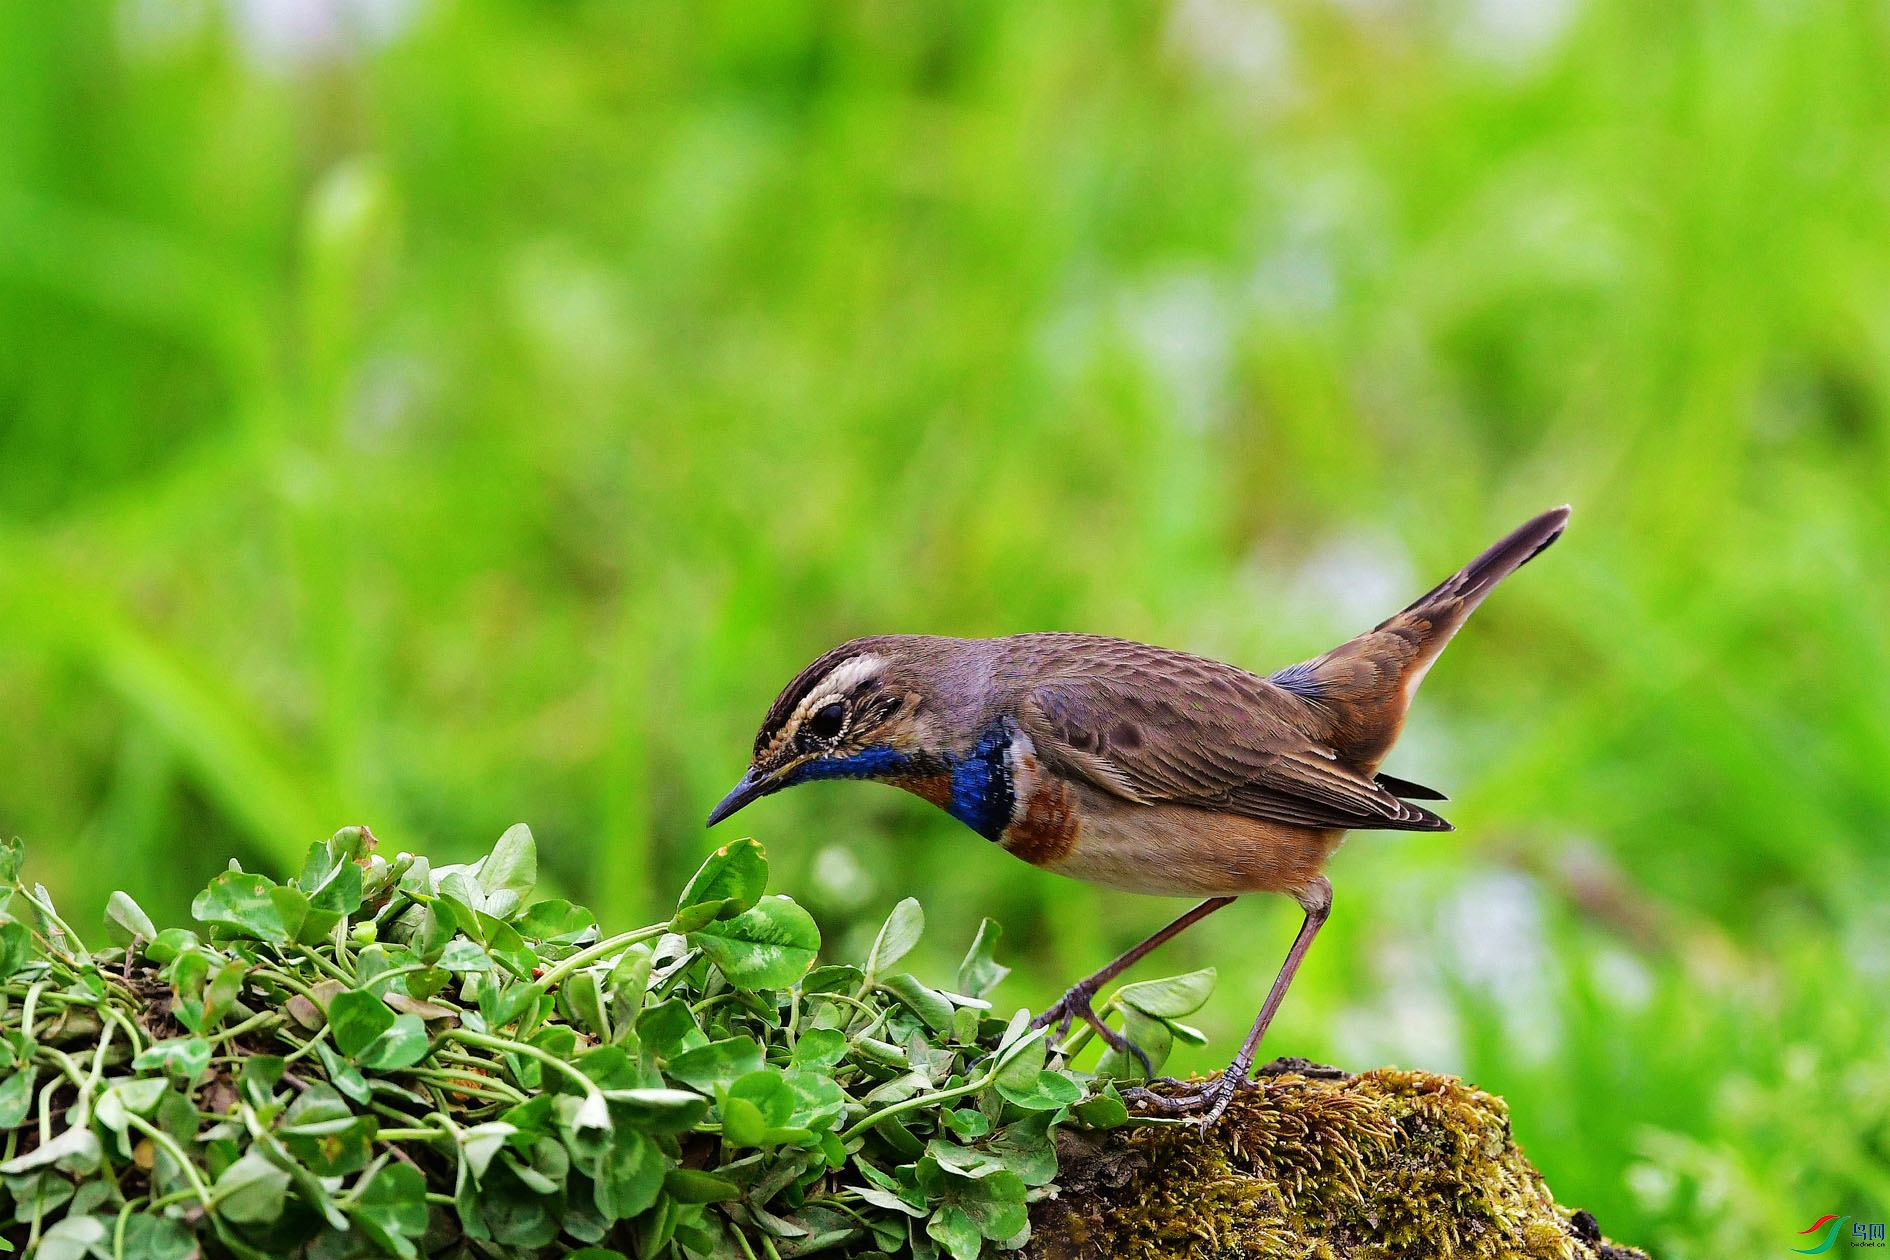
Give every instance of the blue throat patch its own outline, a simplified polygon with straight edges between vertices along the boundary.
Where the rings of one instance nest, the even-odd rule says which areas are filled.
[[[1005,759],[1013,736],[1008,720],[1003,718],[987,730],[967,755],[946,754],[943,758],[904,753],[887,746],[870,747],[844,757],[808,762],[793,773],[785,787],[813,781],[855,779],[894,780],[911,775],[926,775],[943,771],[950,778],[950,798],[945,807],[949,814],[990,841],[998,841],[1011,819],[1016,796]]]
[[[912,758],[887,746],[874,746],[845,757],[808,762],[793,773],[789,786],[811,781],[837,779],[875,779],[895,777],[911,767]]]
[[[951,794],[947,812],[987,839],[996,842],[1010,822],[1015,802],[1014,788],[1006,763],[1006,755],[1013,737],[1008,719],[1001,719],[984,733],[966,758],[947,758],[951,776]]]

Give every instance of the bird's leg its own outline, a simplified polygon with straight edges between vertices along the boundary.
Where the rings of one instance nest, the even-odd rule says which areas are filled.
[[[1232,902],[1234,897],[1216,897],[1203,902],[1129,950],[1097,972],[1073,985],[1061,998],[1033,1020],[1030,1027],[1034,1029],[1055,1025],[1059,1038],[1066,1034],[1075,1020],[1080,1018],[1097,1032],[1103,1041],[1119,1053],[1132,1054],[1140,1061],[1148,1077],[1153,1078],[1154,1073],[1146,1054],[1138,1047],[1105,1025],[1093,1011],[1091,1004],[1099,989],[1158,947],[1208,915]]]
[[[1125,1093],[1125,1101],[1135,1108],[1175,1113],[1205,1111],[1200,1123],[1204,1129],[1224,1112],[1241,1083],[1245,1082],[1259,1045],[1314,937],[1329,915],[1332,896],[1330,882],[1321,875],[1295,893],[1305,911],[1304,921],[1258,1016],[1232,1063],[1217,1078],[1190,1094],[1168,1097],[1141,1087]]]

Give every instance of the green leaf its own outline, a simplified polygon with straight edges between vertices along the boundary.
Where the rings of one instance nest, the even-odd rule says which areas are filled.
[[[515,894],[514,905],[520,904],[536,885],[537,857],[535,841],[529,827],[520,822],[507,829],[498,840],[490,854],[478,864],[476,880],[479,888],[489,896],[504,891]]]
[[[218,1213],[227,1220],[241,1224],[268,1224],[280,1218],[286,1205],[290,1174],[273,1163],[253,1146],[239,1159],[230,1165],[216,1181],[214,1189],[218,1203]]]
[[[1146,1054],[1153,1069],[1159,1072],[1172,1051],[1173,1037],[1171,1030],[1163,1020],[1145,1015],[1133,1007],[1124,1007],[1122,1035]],[[1118,1079],[1142,1079],[1145,1074],[1139,1059],[1132,1055],[1123,1056],[1112,1048],[1104,1052],[1096,1067],[1096,1076]]]
[[[287,944],[291,939],[271,891],[279,886],[262,876],[238,871],[225,871],[217,876],[193,900],[190,911],[195,919],[222,928],[229,935],[244,936],[277,944]]]
[[[513,926],[528,940],[539,940],[572,945],[597,926],[597,921],[589,910],[561,899],[550,899],[534,903],[512,921]]]
[[[672,930],[686,934],[717,920],[735,918],[758,904],[767,885],[768,864],[763,847],[753,839],[743,838],[718,848],[703,864],[685,887],[677,903],[676,921],[672,920]]]
[[[708,1099],[690,1092],[663,1088],[633,1088],[604,1091],[613,1125],[618,1128],[628,1127],[655,1134],[680,1133],[693,1127],[707,1111]]]
[[[673,1168],[664,1175],[663,1191],[679,1202],[689,1204],[703,1204],[730,1201],[742,1198],[742,1191],[735,1183],[707,1171],[679,1168]]]
[[[35,1252],[36,1260],[84,1260],[98,1249],[105,1249],[107,1255],[111,1244],[111,1227],[106,1218],[90,1215],[69,1215],[50,1226],[42,1236]]]
[[[508,970],[521,979],[529,980],[539,961],[536,953],[527,946],[519,932],[512,926],[484,912],[475,912],[475,919],[488,952]]]
[[[372,1092],[364,1076],[324,1041],[316,1041],[316,1049],[330,1082],[344,1095],[358,1104],[365,1106],[371,1101]]]
[[[31,1063],[8,1076],[0,1086],[0,1130],[11,1130],[23,1122],[33,1106],[37,1069]]]
[[[607,1220],[624,1219],[638,1215],[653,1205],[663,1186],[666,1170],[663,1154],[652,1139],[634,1130],[615,1132],[597,1170],[594,1193],[597,1210]]]
[[[1047,1055],[1047,1030],[1037,1028],[1024,1039],[1015,1043],[1008,1049],[995,1078],[995,1084],[1018,1089],[1027,1089],[1033,1086],[1044,1065]]]
[[[1112,1085],[1105,1093],[1086,1099],[1072,1107],[1071,1115],[1082,1124],[1098,1129],[1112,1129],[1127,1124],[1129,1112]]]
[[[316,1082],[309,1085],[284,1111],[277,1132],[291,1153],[318,1176],[340,1176],[365,1168],[371,1159],[371,1145],[378,1131],[378,1121],[372,1116],[356,1115],[333,1087]]]
[[[910,951],[921,937],[924,926],[924,916],[922,908],[916,899],[909,897],[900,901],[894,908],[881,928],[869,953],[865,969],[869,978],[876,977],[887,971]]]
[[[0,1175],[10,1176],[52,1163],[63,1170],[89,1173],[99,1166],[101,1151],[98,1139],[91,1129],[80,1125],[74,1125],[48,1142],[44,1142],[32,1151],[0,1164]]]
[[[24,857],[24,842],[17,837],[0,838],[0,884],[9,885],[18,881]]]
[[[423,1020],[412,1014],[399,1014],[391,1026],[355,1057],[361,1068],[377,1072],[390,1072],[413,1066],[426,1057],[430,1043]]]
[[[1018,1106],[1033,1111],[1053,1111],[1076,1102],[1083,1097],[1083,1089],[1070,1077],[1055,1070],[1046,1070],[1039,1073],[1034,1082],[1027,1087],[1007,1086],[1001,1078],[997,1083],[998,1091],[1005,1099]]]
[[[820,949],[820,935],[812,916],[790,899],[782,896],[764,896],[749,910],[732,919],[711,923],[688,938],[691,945],[701,950],[735,987],[750,990],[788,988],[806,972]]]
[[[195,1236],[181,1221],[145,1212],[137,1212],[125,1220],[123,1255],[141,1260],[190,1260],[200,1254]]]
[[[134,940],[153,941],[157,936],[157,929],[145,912],[130,895],[122,891],[114,891],[108,900],[105,917],[108,937],[114,945],[129,946]]]
[[[0,924],[0,979],[10,978],[29,964],[33,958],[33,945],[30,931],[24,922],[10,919]]]
[[[1056,1149],[1050,1133],[1053,1116],[1048,1110],[1036,1112],[1007,1126],[987,1143],[985,1149],[1029,1187],[1048,1185],[1054,1180],[1057,1170]]]
[[[948,999],[938,992],[924,985],[910,974],[902,973],[879,981],[877,987],[892,994],[904,1005],[920,1018],[933,1033],[948,1034],[953,1026],[953,1009]]]
[[[718,1087],[726,1087],[743,1077],[760,1070],[763,1065],[762,1047],[750,1036],[741,1036],[707,1044],[674,1056],[665,1067],[665,1074],[705,1094],[714,1093]]]
[[[794,1106],[786,1122],[788,1126],[817,1132],[833,1127],[845,1113],[846,1095],[830,1077],[815,1071],[796,1069],[786,1073],[784,1078],[794,1098]]]
[[[133,1062],[133,1070],[144,1071],[160,1069],[183,1082],[191,1082],[210,1065],[211,1047],[205,1039],[198,1037],[185,1039],[173,1039],[154,1043],[138,1054]]]
[[[172,961],[183,953],[199,949],[201,942],[197,935],[189,930],[180,928],[167,928],[158,932],[145,947],[143,953],[147,961],[161,966]]]
[[[839,1029],[813,1028],[801,1033],[792,1053],[792,1063],[796,1067],[814,1071],[830,1070],[843,1060],[847,1053],[847,1038]]]
[[[997,963],[994,958],[995,948],[1002,934],[1001,926],[992,918],[984,918],[970,948],[959,966],[956,976],[956,991],[972,997],[984,998],[1010,973],[1010,969]]]
[[[349,1058],[356,1058],[378,1038],[394,1026],[396,1019],[394,1012],[378,997],[360,990],[348,990],[338,994],[330,1001],[327,1014],[329,1025],[337,1049]]]
[[[982,1250],[983,1236],[978,1224],[962,1207],[949,1205],[940,1209],[927,1223],[926,1233],[942,1247],[955,1260],[977,1260]]]
[[[198,1029],[206,1032],[219,1025],[238,1001],[248,968],[242,959],[232,959],[220,968],[206,986]]]
[[[1111,1000],[1150,1016],[1173,1018],[1189,1015],[1201,1008],[1211,995],[1217,975],[1215,968],[1210,967],[1181,975],[1134,983],[1120,987]]]
[[[425,1178],[414,1168],[402,1162],[392,1162],[379,1168],[358,1195],[352,1213],[353,1220],[383,1251],[391,1251],[403,1257],[411,1257],[417,1254],[412,1241],[424,1238],[428,1225]]]

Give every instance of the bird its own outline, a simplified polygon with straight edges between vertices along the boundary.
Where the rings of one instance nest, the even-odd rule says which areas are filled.
[[[1416,690],[1448,642],[1499,583],[1562,536],[1571,512],[1563,505],[1526,521],[1398,613],[1323,654],[1264,676],[1187,652],[1085,633],[1041,632],[986,638],[891,634],[855,638],[820,655],[781,690],[760,724],[747,771],[707,817],[710,828],[763,797],[814,780],[869,780],[893,785],[938,806],[979,835],[1041,869],[1135,893],[1203,898],[1198,905],[1070,989],[1032,1022],[1063,1035],[1080,1019],[1120,1052],[1148,1058],[1098,1018],[1092,1002],[1101,988],[1160,945],[1245,894],[1278,892],[1296,900],[1305,917],[1235,1060],[1203,1085],[1166,1081],[1164,1094],[1142,1085],[1129,1091],[1137,1108],[1198,1115],[1203,1126],[1220,1116],[1250,1071],[1259,1045],[1333,903],[1325,866],[1349,830],[1450,831],[1453,826],[1425,803],[1445,800],[1443,793],[1379,770],[1401,732]]]

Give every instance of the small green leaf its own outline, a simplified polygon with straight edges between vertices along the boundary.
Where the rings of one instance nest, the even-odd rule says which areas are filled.
[[[977,1222],[961,1207],[949,1204],[935,1213],[927,1224],[926,1233],[942,1247],[955,1260],[978,1260],[983,1244],[983,1235]]]
[[[270,891],[278,886],[263,876],[237,871],[227,871],[216,876],[192,902],[191,913],[194,918],[221,928],[230,935],[245,936],[277,944],[286,944],[292,940]]]
[[[801,1033],[792,1054],[792,1062],[796,1067],[814,1071],[830,1070],[843,1060],[847,1053],[847,1038],[839,1029],[815,1028]]]
[[[805,973],[820,949],[820,935],[812,917],[789,897],[764,896],[749,910],[732,919],[711,923],[688,938],[736,987],[749,990],[788,988]]]
[[[334,995],[328,1006],[328,1021],[337,1049],[350,1058],[356,1058],[378,1038],[394,1026],[396,1019],[394,1012],[378,997],[360,990],[348,990]]]
[[[1105,1093],[1086,1099],[1072,1107],[1071,1113],[1074,1118],[1086,1126],[1102,1129],[1114,1129],[1128,1122],[1128,1109],[1111,1086]]]
[[[393,1162],[379,1168],[365,1187],[359,1191],[352,1214],[355,1224],[363,1228],[381,1249],[405,1257],[417,1255],[413,1242],[424,1237],[428,1224],[425,1178],[415,1169],[405,1163]]]
[[[37,1069],[29,1064],[8,1076],[0,1086],[0,1130],[9,1130],[21,1125],[33,1106]]]
[[[666,1161],[653,1139],[633,1130],[614,1133],[597,1171],[594,1192],[597,1209],[606,1220],[624,1219],[638,1215],[653,1205],[663,1188]]]
[[[924,926],[924,914],[919,902],[908,896],[896,905],[881,928],[869,953],[865,969],[869,979],[884,974],[913,948],[921,937]]]
[[[69,1215],[49,1227],[42,1236],[35,1252],[36,1260],[83,1260],[103,1248],[108,1255],[111,1244],[111,1228],[106,1218],[92,1215]]]
[[[997,1083],[998,1091],[1005,1099],[1018,1106],[1033,1111],[1053,1111],[1076,1102],[1083,1097],[1083,1089],[1072,1078],[1058,1071],[1044,1070],[1029,1087],[1008,1087],[1001,1078]]]
[[[290,1174],[267,1159],[258,1148],[253,1147],[227,1168],[215,1183],[218,1211],[227,1220],[241,1224],[268,1224],[280,1218],[286,1205]]]
[[[760,1070],[763,1064],[762,1048],[752,1037],[741,1036],[707,1044],[677,1055],[670,1060],[665,1069],[666,1075],[705,1094],[713,1093],[719,1087],[726,1087],[743,1077]]]
[[[677,918],[682,918],[690,911],[689,921],[671,929],[687,934],[719,919],[731,919],[746,912],[758,904],[767,885],[768,865],[763,847],[752,839],[744,838],[719,847],[703,864],[685,887],[677,903]],[[702,908],[713,911],[704,919]]]
[[[535,840],[529,827],[520,822],[507,829],[498,840],[490,854],[479,863],[476,877],[479,889],[489,895],[508,890],[515,895],[514,905],[520,904],[536,885],[537,859]]]
[[[526,940],[540,940],[562,944],[573,944],[597,927],[597,921],[590,911],[560,898],[535,902],[511,922]]]
[[[401,1014],[395,1017],[391,1026],[355,1057],[362,1068],[377,1072],[390,1072],[413,1066],[427,1056],[429,1040],[423,1021],[414,1014]]]
[[[1145,1015],[1133,1007],[1124,1007],[1122,1035],[1146,1054],[1152,1068],[1159,1072],[1172,1051],[1173,1033],[1163,1020]],[[1096,1067],[1096,1075],[1116,1079],[1142,1079],[1145,1074],[1139,1059],[1132,1055],[1123,1056],[1112,1048],[1104,1052]]]
[[[32,961],[33,951],[31,933],[25,923],[10,919],[0,924],[0,979],[6,979],[18,973]]]
[[[157,936],[157,930],[147,914],[130,895],[122,891],[114,891],[109,897],[105,916],[108,937],[114,945],[129,946],[134,940],[153,941]]]
[[[125,1220],[122,1255],[140,1260],[190,1260],[200,1254],[196,1239],[182,1222],[163,1216],[139,1211]]]
[[[248,969],[242,959],[233,959],[221,967],[205,987],[202,1011],[198,1023],[198,1030],[209,1031],[219,1025],[238,1001]]]
[[[920,1018],[933,1033],[948,1034],[953,1026],[953,1009],[948,999],[938,992],[924,985],[910,974],[903,973],[878,981],[879,988],[894,995],[898,1000]]]
[[[627,1127],[654,1134],[680,1133],[693,1127],[707,1111],[708,1099],[690,1092],[663,1088],[634,1088],[603,1091],[614,1127]]]
[[[742,1197],[742,1191],[735,1183],[707,1171],[679,1168],[673,1168],[664,1175],[663,1191],[679,1202],[689,1204],[704,1204],[737,1200]]]
[[[205,1039],[198,1037],[174,1039],[154,1043],[138,1054],[133,1063],[134,1070],[145,1071],[160,1069],[185,1083],[192,1081],[209,1066],[211,1047]]]
[[[519,978],[529,980],[539,961],[535,952],[528,947],[519,933],[513,926],[483,912],[475,912],[475,918],[488,952],[509,971]]]
[[[1177,1018],[1191,1014],[1201,1008],[1211,995],[1217,975],[1215,968],[1209,967],[1190,973],[1124,985],[1113,995],[1113,1001],[1151,1016]]]
[[[1002,934],[1001,926],[994,919],[984,918],[971,946],[956,972],[956,990],[971,997],[984,998],[1010,973],[1010,969],[996,962],[994,956],[996,945]]]

